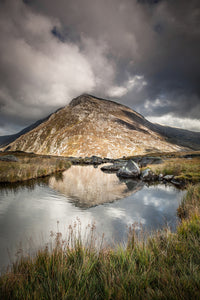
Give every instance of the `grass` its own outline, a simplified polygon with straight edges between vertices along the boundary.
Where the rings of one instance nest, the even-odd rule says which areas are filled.
[[[175,179],[186,183],[193,182],[191,183],[196,183],[200,182],[200,157],[198,157],[190,159],[177,157],[178,158],[171,158],[164,160],[163,164],[157,165],[151,165],[150,167],[153,172],[154,172],[158,175],[162,173],[164,175],[175,175]]]
[[[23,181],[40,177],[44,177],[52,174],[59,171],[63,171],[71,166],[70,162],[69,162],[63,158],[61,158],[31,154],[17,152],[15,153],[10,153],[17,157],[19,161],[15,162],[0,161],[0,182],[14,182]],[[1,157],[2,156],[9,153],[1,153]]]
[[[186,196],[184,198],[178,208],[178,216],[182,219],[187,219],[193,216],[194,215],[200,215],[200,184],[198,184],[194,186],[193,185],[189,185],[188,187]]]
[[[182,220],[177,229],[177,233],[172,233],[167,229],[150,237],[146,240],[138,239],[134,227],[130,229],[128,242],[125,248],[118,245],[114,248],[102,245],[98,248],[95,242],[94,226],[93,226],[85,244],[82,240],[79,227],[70,227],[65,241],[59,232],[55,236],[55,245],[53,249],[45,248],[38,251],[34,257],[23,257],[17,262],[13,264],[12,269],[0,277],[0,287],[1,299],[125,299],[200,299],[200,184],[189,186],[187,194],[179,208],[178,212]]]

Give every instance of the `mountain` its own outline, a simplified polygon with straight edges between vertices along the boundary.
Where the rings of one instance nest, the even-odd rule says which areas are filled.
[[[4,147],[16,140],[17,138],[26,133],[30,131],[42,123],[50,117],[47,117],[47,118],[39,120],[33,124],[29,126],[17,133],[12,135],[2,136],[0,136],[0,147]]]
[[[37,121],[29,126],[25,128],[19,132],[15,134],[4,136],[0,136],[0,148],[4,147],[16,140],[17,138],[26,133],[32,130],[42,123],[49,119],[49,117],[53,114],[50,114],[50,115],[44,118]],[[56,112],[60,110],[61,108],[56,111]]]
[[[116,158],[124,156],[143,154],[150,152],[169,152],[182,150],[185,146],[196,150],[200,149],[200,133],[191,132],[186,130],[177,129],[154,124],[146,120],[144,117],[133,110],[125,106],[112,101],[98,98],[90,95],[84,94],[72,100],[70,104],[58,110],[43,120],[41,120],[26,129],[13,141],[8,145],[6,149],[14,151],[18,150],[43,154],[83,157],[95,155],[103,157],[107,157]]]

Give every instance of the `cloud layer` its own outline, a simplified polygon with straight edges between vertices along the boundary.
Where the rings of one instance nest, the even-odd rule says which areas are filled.
[[[188,1],[184,0],[171,1],[129,0],[104,0],[100,1],[94,0],[60,0],[59,3],[52,0],[35,1],[5,0],[0,2],[0,23],[1,29],[0,36],[1,40],[0,47],[0,134],[15,131],[19,128],[45,116],[59,107],[65,105],[74,97],[86,92],[103,97],[108,97],[131,107],[146,116],[165,122],[179,119],[180,126],[190,129],[200,130],[198,119],[200,115],[200,87],[199,83],[200,75],[200,6],[199,1],[195,0]]]

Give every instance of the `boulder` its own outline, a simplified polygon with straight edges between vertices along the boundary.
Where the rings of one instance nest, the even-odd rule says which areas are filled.
[[[172,179],[171,182],[173,184],[178,187],[182,187],[183,186],[183,182],[175,180],[176,179]]]
[[[154,181],[158,179],[158,176],[152,172],[148,167],[147,169],[143,170],[141,175],[141,179],[145,181]]]
[[[140,173],[140,171],[139,167],[134,161],[130,160],[127,163],[119,169],[117,173],[117,176],[125,178],[134,178],[139,177]]]
[[[163,180],[167,181],[171,181],[174,177],[174,175],[165,175],[163,178]]]
[[[149,168],[144,170],[143,170],[141,174],[141,179],[143,180],[147,180],[148,181],[152,179],[152,174],[153,174],[151,170]]]

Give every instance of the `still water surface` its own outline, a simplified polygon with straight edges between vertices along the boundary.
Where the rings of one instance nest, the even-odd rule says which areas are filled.
[[[97,233],[100,237],[104,232],[106,241],[110,243],[117,242],[125,242],[127,237],[127,227],[136,222],[140,223],[139,230],[142,225],[146,231],[150,231],[159,229],[166,225],[170,226],[173,231],[176,227],[177,221],[176,210],[183,196],[184,192],[179,190],[172,186],[159,185],[153,186],[148,186],[140,181],[126,180],[120,181],[116,175],[103,173],[100,168],[77,166],[72,166],[71,168],[58,176],[11,186],[0,186],[0,269],[4,268],[8,264],[15,259],[15,254],[18,248],[28,249],[29,248],[35,249],[43,245],[49,241],[51,231],[55,232],[59,231],[66,234],[69,225],[77,221],[77,216],[80,221],[82,230],[89,224],[95,223]]]

